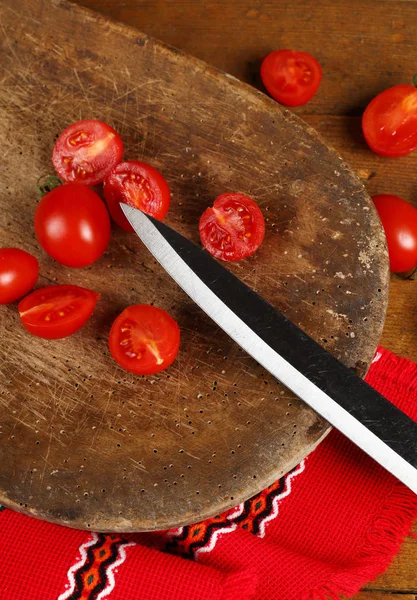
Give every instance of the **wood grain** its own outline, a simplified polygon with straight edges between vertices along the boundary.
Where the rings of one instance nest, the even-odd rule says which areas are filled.
[[[415,594],[410,594],[399,593],[393,592],[394,593],[368,591],[364,591],[354,596],[355,600],[415,600]]]
[[[45,0],[6,0],[0,8],[3,35],[0,41],[0,134],[3,141],[3,167],[1,176],[2,244],[22,246],[41,258],[41,282],[72,282],[101,292],[101,301],[93,318],[79,334],[64,341],[47,342],[16,331],[16,307],[3,307],[0,316],[2,429],[0,471],[1,503],[55,522],[97,530],[138,530],[161,529],[196,521],[227,509],[266,486],[298,462],[325,434],[329,427],[243,353],[179,290],[133,235],[115,230],[110,249],[91,269],[65,270],[40,252],[31,228],[35,207],[34,184],[39,175],[49,171],[54,136],[69,123],[80,118],[101,118],[115,127],[125,140],[127,157],[146,159],[163,171],[171,185],[173,201],[167,222],[196,242],[198,215],[221,191],[239,189],[255,197],[267,217],[267,235],[260,251],[253,257],[230,268],[351,367],[363,374],[381,335],[387,297],[387,259],[383,233],[368,195],[345,163],[309,127],[260,93],[200,62],[153,41],[138,32],[65,3],[52,4]],[[182,333],[181,353],[174,366],[157,377],[137,378],[122,372],[108,355],[107,334],[113,319],[126,305],[138,302],[157,303],[179,322]]]
[[[364,105],[377,93],[388,86],[409,81],[416,70],[415,24],[417,17],[417,2],[362,0],[345,1],[341,0],[300,1],[289,4],[284,2],[239,0],[228,3],[221,0],[200,1],[180,0],[156,0],[152,2],[129,0],[120,3],[113,0],[80,0],[83,4],[112,16],[190,53],[245,81],[259,85],[259,63],[267,53],[281,46],[310,52],[320,60],[325,72],[319,95],[297,112],[346,115],[351,113],[360,114]]]
[[[417,595],[417,577],[416,573],[417,557],[417,522],[412,534],[406,539],[401,549],[400,554],[396,557],[388,570],[374,581],[369,583],[366,587],[367,590],[385,592],[392,590],[403,594],[408,593]]]

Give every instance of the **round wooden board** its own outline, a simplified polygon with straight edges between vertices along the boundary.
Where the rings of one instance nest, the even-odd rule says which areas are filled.
[[[218,194],[232,189],[248,193],[258,202],[266,218],[266,239],[256,255],[229,268],[353,369],[364,375],[381,334],[387,302],[388,264],[383,232],[370,200],[358,179],[312,129],[261,93],[220,72],[132,30],[69,4],[37,0],[5,0],[0,7],[3,34],[0,44],[0,133],[2,141],[2,168],[0,174],[1,246],[20,246],[38,257],[42,268],[38,286],[54,283],[73,283],[96,290],[102,297],[92,318],[81,331],[69,339],[50,342],[32,337],[21,328],[15,305],[0,307],[0,502],[33,516],[70,526],[101,531],[141,531],[179,526],[212,516],[252,496],[298,463],[327,433],[330,427],[244,353],[193,304],[154,260],[134,235],[115,230],[107,253],[91,268],[74,270],[59,266],[41,251],[33,232],[37,177],[51,171],[50,155],[56,135],[73,120],[96,117],[112,124],[124,138],[127,157],[147,160],[163,172],[172,188],[172,205],[166,222],[197,243],[199,216]],[[156,376],[137,378],[119,369],[107,351],[107,335],[113,319],[127,304],[154,303],[168,311],[179,323],[182,334],[181,353],[172,367]]]

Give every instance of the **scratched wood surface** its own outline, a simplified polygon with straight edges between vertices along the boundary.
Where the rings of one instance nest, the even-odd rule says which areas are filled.
[[[415,175],[417,167],[417,153],[400,159],[387,160],[370,152],[361,136],[360,117],[368,101],[386,87],[410,81],[417,68],[417,49],[415,43],[415,31],[417,20],[417,0],[315,0],[300,0],[290,4],[276,1],[238,0],[227,3],[222,0],[153,0],[149,2],[142,0],[77,0],[82,4],[140,29],[146,33],[180,48],[263,90],[259,75],[259,65],[267,53],[279,47],[297,48],[310,52],[320,60],[324,73],[319,93],[306,105],[292,110],[323,134],[326,141],[333,145],[354,168],[370,193],[397,193],[417,206]],[[417,311],[413,300],[417,283],[408,286],[394,277],[391,283],[388,315],[381,343],[393,351],[417,361]]]
[[[15,306],[0,307],[0,398],[2,402],[0,448],[0,502],[22,511],[51,521],[94,530],[150,530],[185,524],[215,514],[253,495],[297,463],[327,432],[328,426],[244,354],[181,292],[133,235],[115,230],[108,252],[90,269],[73,270],[60,267],[39,250],[32,230],[36,178],[51,169],[50,155],[56,133],[78,118],[99,118],[112,124],[124,137],[127,157],[146,159],[162,171],[171,185],[173,200],[167,222],[198,243],[198,215],[222,191],[239,189],[255,197],[268,221],[265,241],[257,255],[230,268],[351,367],[363,374],[380,339],[387,301],[387,256],[381,227],[362,183],[314,131],[265,96],[212,68],[148,38],[136,30],[114,23],[72,5],[41,0],[6,0],[0,7],[2,34],[0,41],[0,134],[3,147],[0,194],[2,245],[21,246],[38,256],[42,265],[39,284],[72,282],[101,292],[101,300],[91,321],[73,338],[51,342],[33,338],[20,329]],[[182,344],[178,361],[159,376],[138,378],[123,372],[112,360],[107,349],[107,335],[113,319],[127,304],[150,301],[169,311],[181,326]]]

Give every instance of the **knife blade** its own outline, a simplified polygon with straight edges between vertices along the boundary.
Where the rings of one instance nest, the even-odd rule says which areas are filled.
[[[260,364],[314,410],[414,492],[417,493],[417,424],[314,340],[213,258],[209,253],[199,248],[173,229],[132,207],[121,203],[122,210],[140,239],[167,272],[200,308],[240,346]]]

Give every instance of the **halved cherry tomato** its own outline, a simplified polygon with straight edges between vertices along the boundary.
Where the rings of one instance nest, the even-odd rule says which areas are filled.
[[[37,259],[27,252],[16,248],[0,248],[0,304],[5,304],[13,302],[19,299],[29,292],[35,284],[39,273],[39,265]]]
[[[110,238],[110,219],[106,208],[100,197],[92,190],[84,185],[72,183],[57,187],[43,197],[39,204],[35,213],[35,232],[39,242],[47,253],[58,262],[68,267],[83,267],[89,265],[98,259],[106,249]]]
[[[280,103],[287,106],[299,106],[308,102],[316,94],[322,78],[322,70],[318,61],[308,53],[289,50],[279,50],[273,52],[266,56],[261,65],[261,78],[267,90],[272,97]]]
[[[48,339],[57,339],[69,336],[79,330],[88,320],[94,311],[99,295],[90,290],[73,285],[56,285],[39,289],[26,297],[19,303],[18,310],[24,328],[30,333],[38,337]]]
[[[263,240],[265,231],[265,224],[263,215],[257,204],[250,198],[240,193],[225,193],[216,198],[212,207],[207,208],[200,218],[199,229],[201,240],[206,249],[215,257],[227,261],[236,261],[249,256],[257,250]]]
[[[114,166],[122,160],[124,150],[122,140],[115,130],[105,123],[95,120],[82,120],[71,125],[61,133],[53,149],[52,160],[55,170],[64,181],[82,183],[86,185],[95,185],[102,182]]]
[[[385,231],[387,241],[391,272],[404,273],[417,267],[417,209],[401,198],[393,195],[381,194],[372,197]]]
[[[180,331],[177,324],[168,313],[161,309],[150,305],[139,304],[126,308],[115,320],[111,329],[109,339],[109,346],[111,354],[121,367],[135,374],[154,374],[165,369],[172,364],[178,354],[180,341]]]
[[[161,173],[153,167],[145,163],[137,161],[127,161],[117,165],[108,176],[104,182],[103,192],[111,215],[115,222],[126,231],[133,231],[120,206],[121,201],[141,210],[157,219],[162,221],[168,210],[170,202],[170,193],[168,185]]]
[[[417,148],[417,89],[411,85],[397,85],[384,91],[375,97],[368,105],[363,115],[362,122],[362,127],[365,138],[370,148],[376,153],[383,156],[396,157],[407,155]]]

